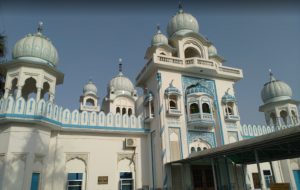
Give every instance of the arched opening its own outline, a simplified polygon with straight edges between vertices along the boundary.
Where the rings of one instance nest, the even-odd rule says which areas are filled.
[[[275,113],[272,112],[270,115],[270,118],[272,122],[272,125],[276,125],[277,124],[276,120],[276,116]]]
[[[86,172],[86,165],[84,161],[78,158],[75,158],[70,160],[66,163],[67,181],[67,190],[79,189],[83,190],[85,189],[86,179],[87,179]]]
[[[160,55],[167,55],[163,52],[161,52]]]
[[[128,115],[131,116],[132,114],[132,109],[130,107],[128,110]]]
[[[171,109],[177,109],[177,105],[175,101],[174,100],[170,100],[169,103],[170,110]]]
[[[232,107],[228,106],[227,106],[225,110],[227,116],[228,115],[233,115],[233,111]]]
[[[208,104],[209,103],[203,103],[202,105],[202,109],[203,113],[211,113],[210,108]]]
[[[190,106],[190,114],[200,113],[199,112],[199,108],[197,103],[192,103]]]
[[[125,115],[126,113],[126,108],[122,108],[122,115]]]
[[[120,113],[120,107],[117,107],[116,109],[116,113]]]
[[[293,123],[295,126],[298,122],[298,118],[295,111],[293,109],[291,112],[292,116]]]
[[[197,152],[201,151],[201,147],[197,147]]]
[[[18,79],[16,78],[15,77],[12,81],[12,86],[11,87],[10,94],[14,97],[16,97],[17,91],[17,87]]]
[[[45,99],[43,100],[48,101],[50,97],[49,94],[50,96],[49,92],[50,86],[48,82],[44,82],[42,91],[41,92],[41,99]]]
[[[203,150],[207,150],[207,147],[203,147]]]
[[[195,152],[195,148],[193,147],[191,147],[191,152]]]
[[[25,83],[22,89],[22,97],[26,100],[28,100],[30,98],[36,98],[37,91],[36,84],[36,80],[33,78],[31,77],[27,79],[26,78]]]
[[[185,54],[185,58],[200,57],[201,57],[199,51],[198,53],[198,49],[197,51],[196,49],[192,47],[188,47],[187,49],[186,47],[184,54]]]
[[[86,100],[86,106],[95,106],[95,103],[93,99],[89,98]]]
[[[280,113],[281,124],[287,125],[288,124],[287,117],[288,114],[287,113],[285,110],[282,110]]]

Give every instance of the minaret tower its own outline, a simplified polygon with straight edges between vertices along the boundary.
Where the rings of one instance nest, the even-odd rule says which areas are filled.
[[[16,99],[21,97],[27,100],[32,97],[37,101],[44,99],[47,101],[53,102],[55,97],[55,91],[56,85],[63,84],[64,74],[57,70],[58,54],[56,49],[50,40],[43,33],[43,23],[40,21],[36,33],[27,35],[16,43],[13,49],[12,56],[12,60],[6,63],[1,65],[4,71],[3,75],[6,76],[4,99],[12,96]]]
[[[270,80],[264,86],[261,92],[261,96],[264,104],[259,107],[259,111],[265,113],[265,117],[267,124],[272,126],[291,125],[295,125],[299,124],[299,117],[298,106],[300,102],[292,99],[292,90],[289,85],[282,81],[276,79],[270,69]]]

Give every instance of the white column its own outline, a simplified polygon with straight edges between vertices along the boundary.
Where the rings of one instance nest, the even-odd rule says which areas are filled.
[[[22,96],[22,90],[23,86],[17,86],[17,90],[16,99]]]
[[[54,94],[50,92],[49,95],[49,100],[50,102],[54,102]]]
[[[37,87],[36,101],[37,103],[39,101],[41,96],[41,92],[42,88],[41,87]]]
[[[5,88],[4,98],[8,98],[10,90],[9,88]]]

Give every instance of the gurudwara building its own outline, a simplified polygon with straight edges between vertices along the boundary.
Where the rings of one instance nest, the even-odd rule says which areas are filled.
[[[106,97],[98,97],[96,84],[91,80],[84,86],[80,101],[79,109],[71,110],[55,103],[56,86],[63,83],[64,75],[57,67],[58,53],[55,47],[44,34],[40,24],[36,33],[29,34],[15,43],[12,54],[12,59],[0,65],[1,72],[5,77],[5,92],[0,101],[0,190],[97,190],[170,189],[176,190],[209,189],[268,189],[273,182],[288,183],[292,189],[300,189],[300,163],[298,158],[272,160],[266,161],[267,148],[261,152],[254,151],[256,160],[260,157],[263,162],[256,164],[250,160],[250,156],[230,156],[227,152],[218,157],[211,156],[226,150],[233,152],[243,146],[249,147],[277,134],[279,130],[286,131],[299,125],[298,101],[292,99],[292,91],[288,84],[279,80],[270,72],[270,79],[262,88],[261,95],[263,103],[259,109],[266,117],[266,125],[241,125],[234,87],[235,83],[243,78],[243,70],[223,65],[224,61],[213,44],[199,33],[199,26],[196,18],[180,9],[169,21],[166,35],[158,28],[145,55],[146,63],[141,71],[137,74],[135,86],[122,71],[121,59],[119,73],[108,82]],[[281,155],[283,159],[284,154],[275,152],[274,156]],[[138,93],[137,88],[143,89],[143,93]]]

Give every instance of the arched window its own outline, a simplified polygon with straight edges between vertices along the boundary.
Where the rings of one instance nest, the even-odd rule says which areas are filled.
[[[120,107],[117,107],[116,109],[116,113],[120,113]]]
[[[153,116],[154,114],[154,105],[152,100],[150,104],[151,115]]]
[[[86,100],[86,106],[95,106],[95,103],[93,99],[89,98]]]
[[[207,147],[203,147],[203,150],[207,150]]]
[[[30,98],[35,98],[36,96],[37,91],[36,84],[36,80],[33,78],[31,77],[27,79],[26,78],[25,83],[22,89],[22,95],[25,100],[28,100]]]
[[[287,112],[283,110],[280,112],[281,122],[281,124],[287,125],[288,121],[287,123]]]
[[[126,108],[122,108],[122,115],[125,115],[126,113]]]
[[[195,148],[193,147],[191,147],[191,152],[195,152]]]
[[[44,82],[42,91],[41,92],[41,97],[40,98],[45,100],[45,101],[49,100],[50,96],[49,98],[49,92],[50,86],[48,82]]]
[[[201,57],[199,51],[198,53],[198,49],[197,51],[196,49],[192,47],[188,47],[187,49],[186,47],[184,54],[185,54],[185,58],[200,57]]]
[[[192,103],[190,106],[190,113],[192,114],[199,113],[199,108],[197,103]]]
[[[132,109],[130,107],[128,110],[128,115],[131,116],[132,114]]]
[[[177,109],[177,106],[175,100],[171,100],[170,99],[169,104],[170,109]]]
[[[225,109],[226,115],[233,115],[233,109],[229,106],[228,105]]]
[[[163,52],[161,52],[160,55],[167,55]]]
[[[207,103],[203,103],[202,105],[202,109],[203,113],[211,113],[209,105]]]
[[[197,147],[197,152],[201,151],[201,147]]]

